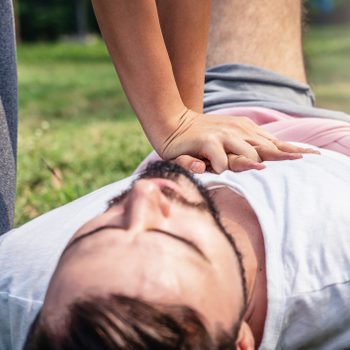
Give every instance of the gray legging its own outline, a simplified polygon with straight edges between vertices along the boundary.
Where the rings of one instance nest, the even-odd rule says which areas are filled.
[[[16,163],[17,141],[17,76],[14,28],[12,0],[1,0],[0,3],[0,235],[12,228],[14,212],[16,181]]]

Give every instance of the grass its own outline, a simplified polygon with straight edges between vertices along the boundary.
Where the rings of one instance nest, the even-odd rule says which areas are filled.
[[[127,102],[102,42],[98,41],[86,46],[75,44],[57,44],[23,45],[18,48],[19,70],[19,101],[20,109],[17,198],[15,225],[19,225],[38,215],[94,190],[104,185],[130,175],[133,170],[151,149]]]
[[[49,210],[72,200],[100,187],[129,175],[141,160],[147,155],[151,148],[126,100],[103,43],[97,40],[87,45],[69,43],[22,45],[18,47],[19,75],[19,137],[17,202],[15,222],[17,226]],[[350,112],[350,72],[347,68],[350,57],[350,46],[349,27],[328,27],[324,28],[314,28],[308,32],[305,45],[312,85],[318,96],[318,105],[324,107]]]
[[[325,26],[310,29],[307,33],[305,44],[305,49],[308,65],[308,72],[312,86],[317,97],[317,105],[321,107],[337,110],[341,110],[350,114],[350,70],[348,69],[350,58],[350,38],[349,34],[350,26]]]

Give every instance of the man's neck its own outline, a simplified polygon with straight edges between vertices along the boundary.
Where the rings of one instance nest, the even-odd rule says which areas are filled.
[[[210,191],[219,211],[221,219],[228,232],[230,232],[235,239],[237,245],[243,256],[243,263],[246,273],[248,296],[249,303],[245,318],[253,333],[257,346],[261,342],[266,315],[267,305],[266,265],[265,262],[265,250],[263,237],[259,223],[253,210],[245,199],[226,187]]]

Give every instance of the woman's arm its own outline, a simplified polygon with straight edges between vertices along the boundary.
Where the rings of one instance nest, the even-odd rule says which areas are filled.
[[[229,168],[234,169],[234,163],[243,161],[247,169],[253,168],[261,169],[261,160],[276,160],[300,158],[302,149],[279,141],[245,117],[213,116],[208,117],[200,113],[203,93],[204,67],[210,11],[210,0],[158,0],[158,9],[156,0],[93,0],[94,9],[104,38],[126,94],[152,146],[163,159],[174,159],[182,155],[192,156],[191,161],[206,159],[215,172],[220,172]],[[241,157],[233,158],[232,154]]]
[[[135,1],[125,0],[92,0],[94,9],[102,33],[126,94],[146,134],[154,148],[159,152],[163,141],[176,129],[178,120],[186,109],[177,87],[171,64],[161,31],[155,0],[139,0]]]
[[[189,108],[202,114],[203,109],[204,81],[209,28],[211,13],[211,0],[157,0],[157,6],[161,27],[167,50],[169,55],[178,89],[185,105]]]

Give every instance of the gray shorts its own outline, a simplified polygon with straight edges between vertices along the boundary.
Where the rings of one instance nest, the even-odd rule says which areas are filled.
[[[207,70],[205,78],[204,110],[206,113],[223,108],[236,107],[263,107],[272,109],[286,113],[292,116],[322,118],[350,122],[350,116],[342,112],[328,110],[314,107],[315,97],[309,85],[302,84],[282,76],[271,71],[253,66],[237,64],[226,64],[213,67]]]

